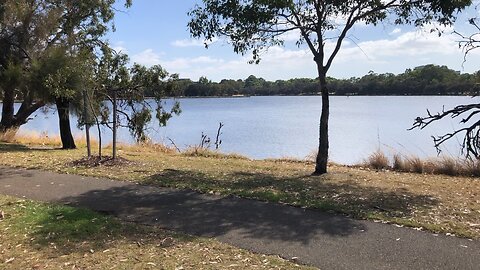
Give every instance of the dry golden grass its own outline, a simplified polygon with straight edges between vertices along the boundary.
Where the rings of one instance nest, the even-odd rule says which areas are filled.
[[[17,131],[16,129],[13,129],[9,130],[5,131],[7,132],[0,133],[0,141],[3,142],[13,142],[17,133]]]
[[[134,269],[312,269],[289,262],[278,257],[255,254],[212,240],[184,235],[163,230],[160,228],[126,223],[111,217],[106,217],[88,210],[33,202],[0,195],[0,207],[6,216],[0,221],[0,269]]]
[[[463,168],[463,166],[460,161],[457,160],[450,157],[444,157],[440,159],[433,162],[434,168],[430,170],[430,173],[434,173],[447,175],[454,176],[460,175],[466,171]]]
[[[160,144],[148,142],[144,142],[144,143],[135,144],[131,144],[121,143],[118,145],[118,149],[122,151],[141,152],[149,151],[170,154],[174,154],[179,152],[173,147],[170,147],[163,144]],[[113,145],[109,144],[105,147],[108,149],[111,149]]]
[[[396,171],[405,171],[405,163],[402,157],[398,154],[394,154],[393,157],[393,162],[392,169]]]
[[[61,140],[59,135],[51,135],[45,132],[27,131],[16,131],[12,130],[0,135],[0,142],[14,143],[42,147],[61,147],[62,145]],[[78,134],[74,136],[75,142],[78,147],[86,147],[86,138],[82,135]],[[98,142],[92,139],[91,142],[94,148],[98,147]]]
[[[314,164],[307,162],[297,162],[266,160],[260,161],[241,158],[225,158],[218,154],[214,157],[192,156],[153,151],[149,148],[130,150],[126,148],[119,152],[120,156],[135,162],[135,165],[126,165],[113,168],[102,166],[96,168],[72,167],[67,164],[86,155],[84,149],[70,151],[54,150],[33,150],[21,145],[0,144],[0,164],[56,171],[63,173],[86,175],[181,189],[191,189],[206,193],[231,194],[243,197],[282,203],[344,213],[356,218],[377,219],[409,226],[422,227],[431,231],[449,233],[469,237],[480,238],[480,182],[478,178],[380,171],[330,164],[329,174],[321,176],[310,176],[314,169]]]
[[[360,166],[378,170],[388,169],[400,172],[406,172],[422,174],[424,173],[429,174],[436,174],[454,176],[467,176],[476,177],[480,176],[480,161],[475,160],[463,159],[463,160],[445,156],[437,158],[422,159],[416,156],[409,156],[404,158],[399,154],[394,154],[391,163],[387,155],[380,151],[376,151],[364,162]]]
[[[248,159],[248,158],[242,155],[235,153],[230,153],[226,154],[219,151],[197,146],[191,146],[180,153],[184,156],[191,157],[195,157],[216,158],[216,159],[221,158],[242,159]]]
[[[403,171],[415,173],[420,173],[420,174],[424,172],[424,161],[418,157],[414,156],[410,156],[412,157],[407,157],[405,160],[405,167]]]
[[[366,161],[365,161],[368,166],[374,169],[381,170],[390,168],[390,163],[388,157],[382,151],[378,150],[377,151],[373,153],[368,157]]]

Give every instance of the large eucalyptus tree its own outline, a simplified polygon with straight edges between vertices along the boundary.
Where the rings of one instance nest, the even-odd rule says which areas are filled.
[[[2,0],[0,4],[0,86],[2,101],[2,114],[0,122],[0,132],[16,129],[27,122],[29,118],[34,112],[48,103],[56,103],[59,112],[61,132],[69,132],[69,128],[62,126],[70,121],[61,121],[68,116],[68,108],[71,97],[71,85],[48,84],[44,79],[42,87],[29,79],[42,77],[32,74],[32,68],[41,64],[49,65],[47,59],[53,55],[58,55],[58,50],[63,50],[64,59],[56,58],[51,61],[60,61],[66,65],[52,68],[52,74],[42,74],[43,78],[52,78],[59,75],[68,73],[73,74],[64,60],[76,58],[85,49],[89,50],[103,43],[100,39],[113,25],[111,24],[115,11],[115,0],[24,0],[10,1]],[[75,148],[71,140],[63,140],[65,134],[62,133],[62,140],[65,148]],[[20,107],[16,111],[14,105],[16,100],[22,100]],[[131,0],[126,0],[125,6],[131,5]]]
[[[328,128],[329,118],[329,92],[326,77],[350,30],[358,23],[374,24],[391,17],[397,24],[406,23],[420,25],[434,21],[443,24],[450,24],[455,18],[455,14],[472,3],[470,0],[455,0],[451,1],[437,0],[346,0],[342,1],[334,0],[203,0],[203,4],[197,6],[189,12],[191,19],[188,25],[193,37],[204,38],[210,41],[217,37],[226,37],[232,45],[235,52],[244,54],[251,50],[253,54],[252,63],[259,63],[261,54],[269,47],[283,45],[285,41],[284,34],[294,31],[298,33],[297,46],[306,45],[312,53],[318,75],[318,88],[322,96],[322,110],[320,119],[318,155],[316,161],[316,168],[314,174],[323,174],[327,172],[327,168],[329,145]]]

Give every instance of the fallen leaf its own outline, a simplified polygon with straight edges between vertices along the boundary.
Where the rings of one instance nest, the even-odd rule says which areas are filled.
[[[164,239],[163,239],[160,244],[161,247],[168,247],[172,245],[174,241],[173,238],[169,237],[168,237]]]

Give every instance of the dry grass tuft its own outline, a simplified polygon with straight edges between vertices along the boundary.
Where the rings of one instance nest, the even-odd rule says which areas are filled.
[[[416,156],[412,156],[404,158],[398,153],[394,154],[391,162],[392,166],[389,166],[390,161],[384,153],[380,151],[377,151],[370,155],[362,165],[365,167],[378,170],[391,168],[392,170],[400,172],[406,172],[422,174],[432,174],[454,176],[480,177],[480,160],[458,159],[451,157],[442,157],[438,158],[422,159]]]
[[[3,142],[12,143],[18,131],[17,129],[10,129],[3,133],[0,133],[0,141]]]
[[[369,167],[377,170],[381,170],[390,168],[390,163],[388,157],[381,150],[377,150],[377,151],[370,155],[365,162],[367,167]]]
[[[480,177],[480,160],[466,160],[463,165],[463,170],[464,170],[462,174],[463,175],[475,177]]]
[[[318,155],[318,150],[313,150],[315,151],[309,152],[311,153],[307,155],[304,160],[311,163],[315,163],[316,161],[316,159]]]
[[[6,131],[8,132],[0,136],[0,141],[11,143],[15,143],[32,146],[38,146],[61,147],[62,146],[60,135],[50,135],[46,132],[26,131]],[[86,138],[82,135],[78,134],[74,136],[75,142],[78,147],[86,147]],[[98,142],[93,139],[91,141],[92,147],[98,147]]]
[[[409,172],[418,173],[420,174],[424,172],[424,161],[418,157],[416,156],[412,156],[405,159],[405,171]]]
[[[163,144],[148,142],[142,142],[144,143],[131,144],[121,143],[118,145],[118,149],[126,151],[139,152],[149,151],[150,152],[158,152],[168,154],[174,154],[179,152],[173,147],[167,146]],[[110,143],[107,147],[108,148],[112,148],[111,144]]]
[[[450,157],[443,157],[442,159],[437,161],[435,164],[435,168],[436,170],[432,173],[443,174],[452,176],[456,176],[462,174],[462,171],[464,171],[462,167],[463,167],[458,160],[456,160]]]
[[[44,132],[39,133],[35,132],[29,132],[31,131],[27,132],[23,132],[18,134],[13,138],[11,142],[14,143],[18,143],[31,145],[52,146],[61,146],[61,140],[59,135],[51,136],[48,133]],[[76,139],[76,143],[78,143],[77,141]]]
[[[195,146],[190,146],[181,153],[183,156],[194,157],[201,157],[219,159],[237,159],[248,160],[250,159],[242,155],[235,153],[223,153],[217,150],[212,150],[207,148]]]
[[[396,171],[405,171],[405,163],[401,155],[399,154],[394,154],[393,157],[393,164],[392,169]]]

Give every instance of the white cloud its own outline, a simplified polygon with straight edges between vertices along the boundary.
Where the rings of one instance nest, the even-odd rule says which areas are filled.
[[[206,41],[197,39],[186,39],[173,41],[171,44],[172,46],[177,47],[185,48],[186,47],[204,47],[206,43],[208,45],[209,45],[219,40],[216,38],[214,38],[214,39],[210,41]]]
[[[388,62],[391,58],[404,59],[417,58],[423,56],[433,56],[432,61],[436,60],[435,58],[441,55],[454,55],[460,52],[456,43],[454,36],[450,34],[446,34],[439,37],[437,32],[431,32],[433,25],[421,30],[408,32],[399,35],[392,39],[382,39],[369,41],[359,42],[357,46],[344,46],[340,52],[335,62],[340,62],[356,60],[360,60],[373,63],[377,62]],[[333,50],[333,44],[327,42],[327,50]]]
[[[153,51],[153,49],[147,49],[137,54],[131,56],[132,61],[135,63],[141,64],[147,66],[151,66],[159,64],[161,64],[160,56],[161,55]]]
[[[270,79],[275,79],[279,76],[283,78],[313,76],[310,71],[308,75],[303,74],[307,66],[312,71],[314,67],[311,55],[307,50],[289,50],[279,47],[272,47],[264,54],[260,65],[252,65],[247,63],[251,58],[251,54],[231,60],[225,60],[208,56],[204,56],[193,58],[181,58],[170,61],[163,61],[162,64],[166,69],[172,72],[179,73],[181,77],[187,77],[195,80],[202,76],[218,81],[224,78],[243,79],[252,74]]]
[[[125,43],[122,41],[118,42],[116,42],[112,48],[114,50],[118,53],[123,53],[128,54],[128,51],[126,47],[125,48]]]
[[[341,77],[361,76],[370,71],[399,73],[408,68],[431,63],[442,65],[447,65],[451,68],[462,71],[463,53],[459,48],[454,35],[446,34],[439,37],[436,32],[430,32],[431,26],[421,30],[405,32],[395,31],[397,35],[382,39],[360,42],[356,45],[352,42],[346,42],[334,62],[330,71],[330,76]],[[172,73],[179,73],[181,77],[197,80],[200,76],[204,76],[215,81],[219,81],[224,78],[243,79],[252,74],[269,80],[286,79],[297,77],[316,77],[317,73],[312,54],[307,47],[297,48],[272,47],[263,54],[261,63],[257,65],[246,64],[251,58],[251,54],[235,57],[231,59],[225,59],[217,55],[214,48],[207,50],[199,50],[207,55],[192,57],[167,58],[164,54],[148,49],[131,57],[133,61],[150,66],[156,64],[160,64]],[[472,72],[479,68],[474,64],[480,60],[480,49],[479,53],[471,54],[464,71]],[[326,50],[331,52],[335,44],[330,40],[326,45]]]
[[[389,35],[394,35],[399,34],[403,31],[399,28],[395,28],[394,30],[389,33]]]
[[[301,34],[300,30],[292,30],[282,35],[281,39],[288,42],[295,42],[299,40],[301,35]]]

